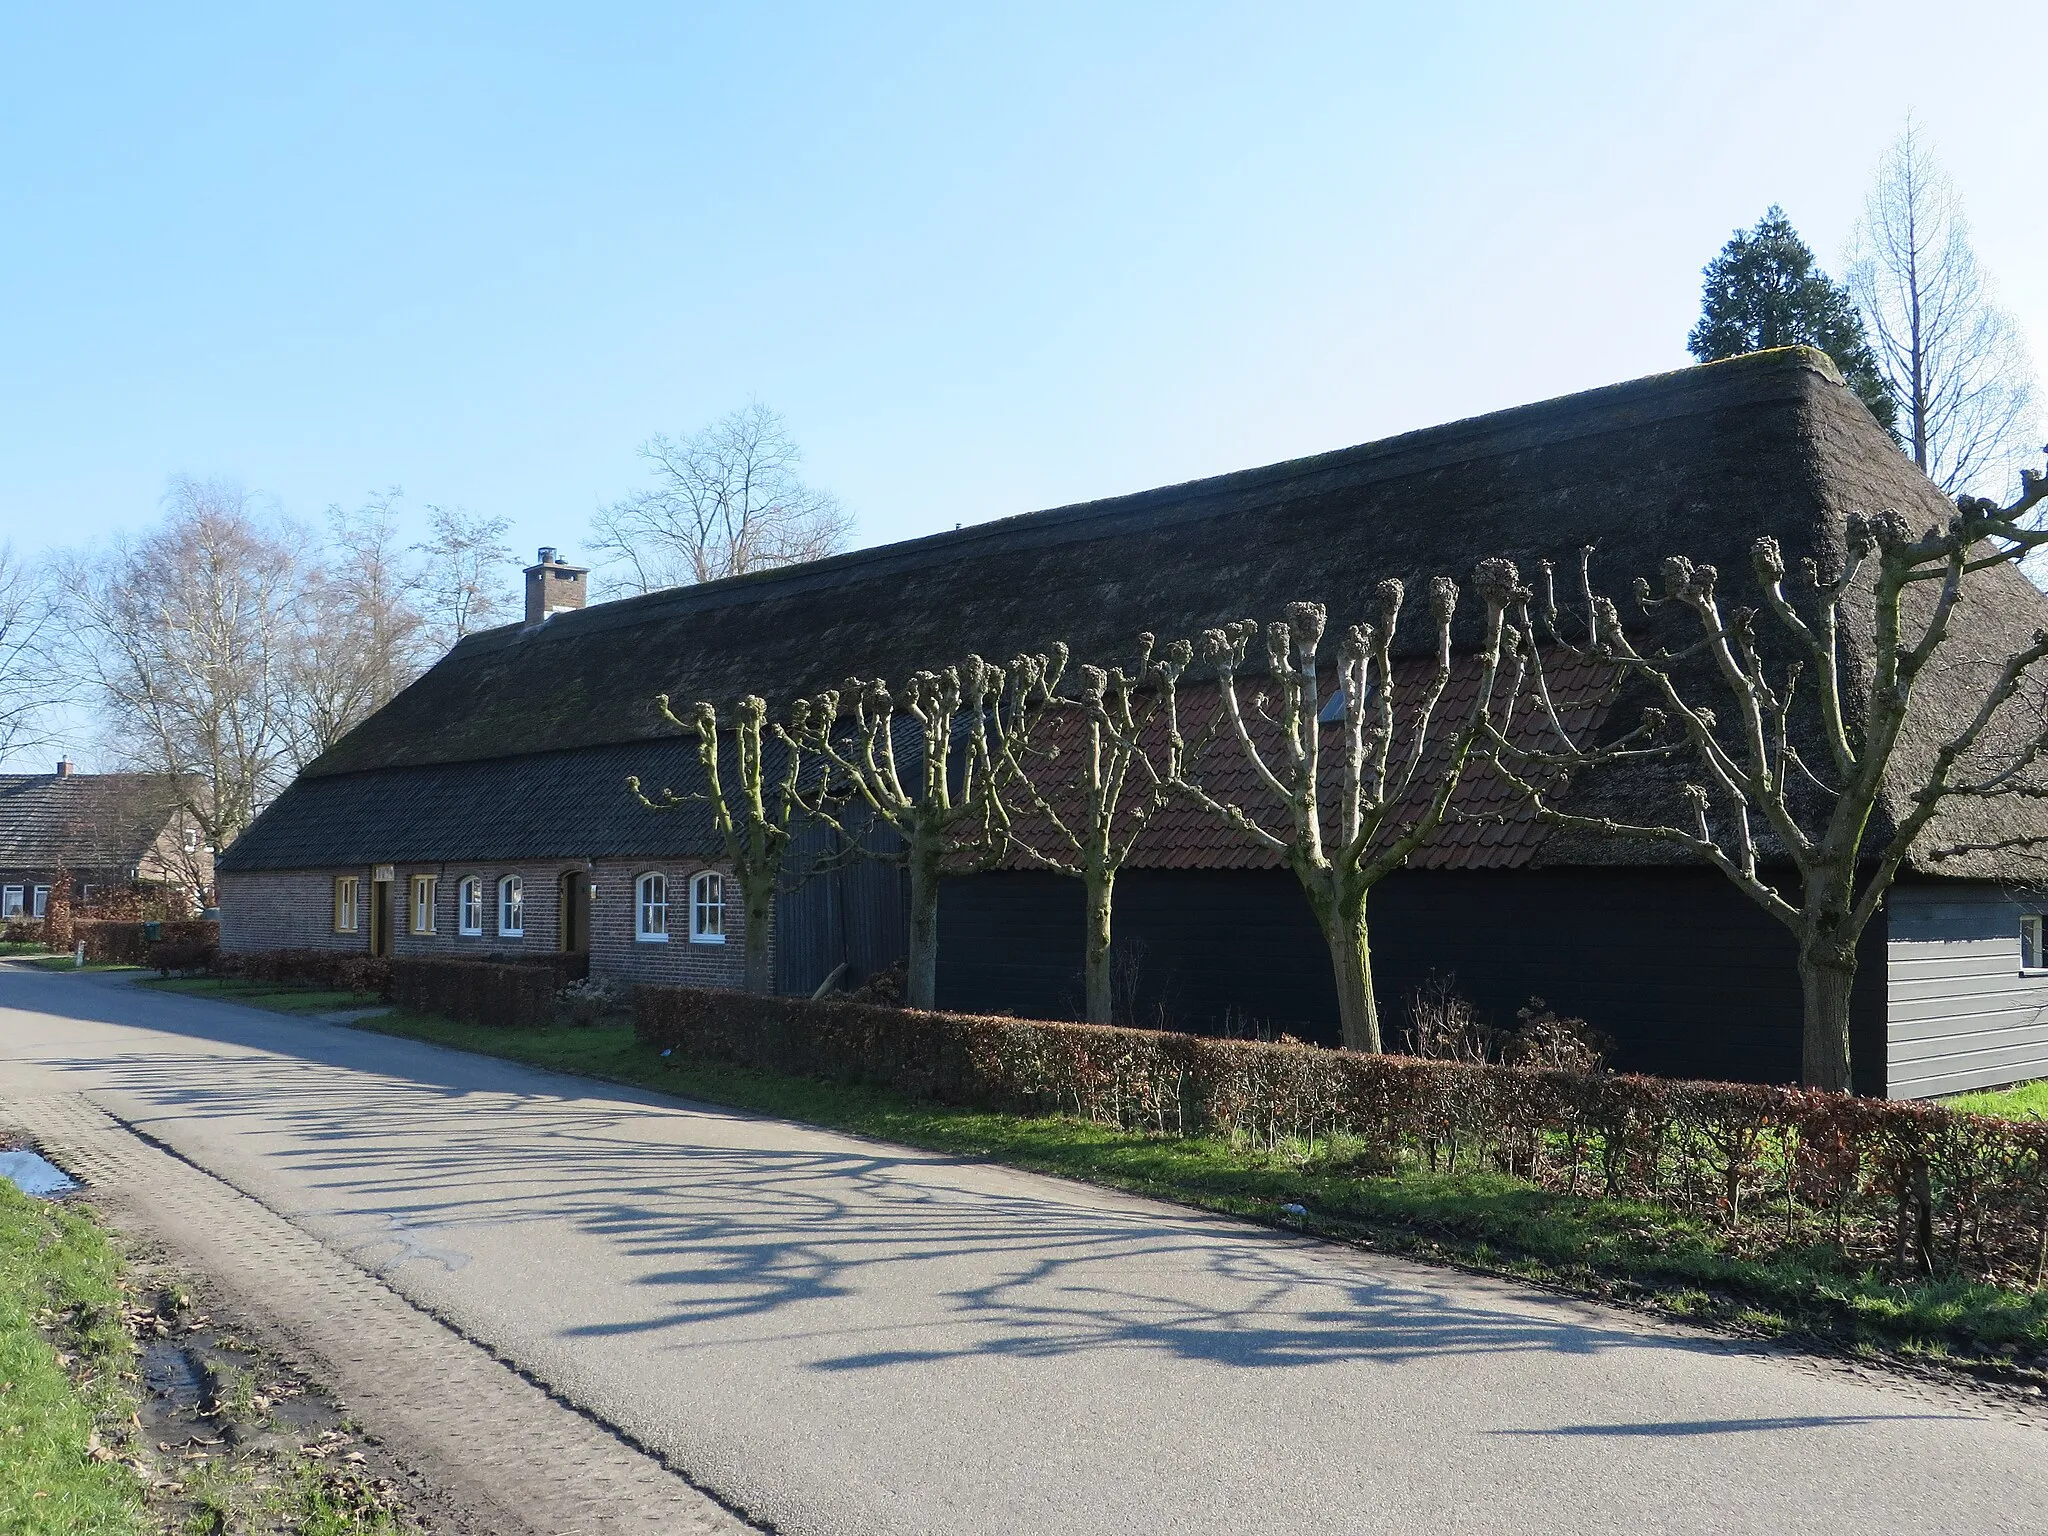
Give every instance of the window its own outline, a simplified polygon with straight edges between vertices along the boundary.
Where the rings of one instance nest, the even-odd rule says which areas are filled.
[[[641,875],[636,884],[636,938],[643,942],[668,942],[668,907],[665,876],[657,872]]]
[[[431,935],[435,930],[435,911],[437,887],[437,877],[429,875],[415,875],[412,879],[411,932],[417,935]]]
[[[510,875],[501,879],[498,884],[498,932],[500,937],[523,937],[523,882],[520,876]]]
[[[2044,917],[2039,914],[2027,914],[2020,917],[2021,955],[2022,970],[2039,970],[2048,969],[2048,956],[2044,956],[2043,934]]]
[[[724,924],[723,876],[716,871],[705,871],[695,876],[691,883],[691,942],[723,944],[725,940]]]
[[[199,834],[196,828],[186,827],[183,834],[183,851],[188,854],[197,853],[199,846]]]
[[[23,915],[24,907],[25,887],[18,885],[9,885],[0,889],[0,919],[18,918]]]
[[[471,876],[461,880],[458,889],[458,923],[460,936],[482,936],[484,921],[484,901],[480,877]]]
[[[31,914],[34,918],[41,919],[47,915],[50,886],[34,886]]]
[[[353,933],[358,929],[358,903],[359,881],[357,876],[339,877],[334,881],[334,901],[333,924],[334,932]]]

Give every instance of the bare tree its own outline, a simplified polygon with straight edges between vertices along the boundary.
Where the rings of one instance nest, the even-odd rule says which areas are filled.
[[[505,517],[488,517],[462,509],[428,505],[432,538],[412,548],[424,561],[416,585],[429,639],[437,655],[446,652],[470,633],[491,627],[516,610],[516,601],[507,572],[515,560],[505,538],[511,522]]]
[[[248,493],[231,483],[180,478],[170,485],[167,518],[152,534],[70,562],[63,575],[77,664],[101,697],[118,756],[175,784],[181,806],[216,850],[227,847],[289,778],[292,734],[289,682],[299,631],[295,610],[304,564],[304,538],[294,527],[261,517]]]
[[[665,787],[657,798],[644,794],[638,776],[627,779],[628,789],[649,809],[667,810],[693,803],[706,804],[741,889],[745,912],[744,986],[749,993],[772,993],[771,940],[775,901],[794,827],[806,814],[829,813],[830,786],[816,773],[807,796],[804,781],[809,704],[801,700],[793,707],[791,729],[769,728],[765,701],[751,694],[737,702],[723,728],[715,705],[699,701],[685,721],[673,712],[666,694],[655,701],[667,721],[695,739],[705,789],[685,796]],[[731,786],[721,768],[721,741],[729,741],[733,770]]]
[[[1216,672],[1224,740],[1250,768],[1258,795],[1247,804],[1211,790],[1200,755],[1176,749],[1170,767],[1171,788],[1218,816],[1257,845],[1284,858],[1302,885],[1331,953],[1345,1047],[1378,1053],[1383,1038],[1371,972],[1367,906],[1372,887],[1403,864],[1444,819],[1469,757],[1488,722],[1503,652],[1504,614],[1526,596],[1513,563],[1497,558],[1480,562],[1473,580],[1486,608],[1475,688],[1465,714],[1445,732],[1434,729],[1435,715],[1452,675],[1451,624],[1460,594],[1454,581],[1438,576],[1429,587],[1435,666],[1404,707],[1393,660],[1404,587],[1394,579],[1379,583],[1380,621],[1352,625],[1337,648],[1337,697],[1326,703],[1317,663],[1328,617],[1324,605],[1298,601],[1265,630],[1268,669],[1280,692],[1272,710],[1263,694],[1245,701],[1240,680],[1258,624],[1250,619],[1204,633],[1199,654]],[[1323,766],[1325,708],[1334,713],[1339,759],[1334,775]],[[1267,825],[1276,809],[1285,824]]]
[[[49,738],[45,727],[51,710],[69,697],[68,673],[55,654],[57,630],[51,584],[43,568],[23,560],[6,544],[0,544],[0,763],[14,754],[47,744]]]
[[[848,801],[896,831],[903,841],[911,907],[906,1001],[911,1007],[932,1008],[935,1000],[938,887],[950,861],[988,862],[1007,850],[1006,813],[999,794],[1015,752],[1005,733],[1016,729],[1020,713],[1002,708],[1006,690],[1044,695],[1057,688],[1066,657],[1063,646],[1048,655],[1018,658],[1007,670],[970,655],[961,666],[915,673],[897,694],[882,679],[849,679],[843,690],[829,690],[791,715],[791,741],[839,770]],[[866,840],[849,833],[829,807],[811,802],[804,809],[858,847]],[[899,745],[915,756],[915,764],[899,763]]]
[[[1193,655],[1188,641],[1175,642],[1154,660],[1155,636],[1140,635],[1140,656],[1134,670],[1081,665],[1079,689],[1068,698],[1044,690],[1043,674],[1006,694],[1004,710],[1017,717],[1006,732],[1009,844],[1034,865],[1082,880],[1085,912],[1084,975],[1085,1018],[1094,1024],[1113,1022],[1113,903],[1116,878],[1164,798],[1162,771],[1154,759],[1165,756],[1152,728]]]
[[[627,589],[640,592],[712,580],[819,558],[843,548],[854,522],[835,497],[805,484],[796,472],[802,455],[779,414],[757,401],[680,441],[658,434],[640,448],[656,484],[597,513],[592,538]]]
[[[1897,513],[1849,517],[1847,555],[1837,572],[1803,561],[1796,595],[1786,589],[1787,564],[1775,538],[1758,538],[1751,556],[1762,607],[1723,609],[1716,568],[1673,555],[1664,562],[1662,597],[1638,578],[1635,604],[1647,616],[1668,608],[1687,620],[1679,645],[1637,644],[1614,601],[1595,593],[1585,550],[1578,577],[1583,629],[1568,639],[1547,574],[1542,619],[1552,641],[1579,657],[1609,662],[1647,685],[1654,703],[1640,727],[1605,745],[1577,741],[1553,715],[1555,753],[1513,746],[1495,731],[1490,742],[1506,773],[1551,824],[1676,846],[1709,862],[1794,936],[1803,996],[1802,1079],[1814,1088],[1850,1089],[1850,1002],[1859,940],[1912,847],[1945,805],[2048,799],[2037,770],[2048,744],[2039,690],[2048,629],[2011,654],[1986,657],[1951,634],[1958,610],[1994,601],[1986,577],[2048,542],[2048,533],[2024,526],[2048,496],[2048,481],[2026,470],[2020,496],[2008,506],[1963,496],[1949,522],[1914,534]],[[1682,789],[1684,805],[1669,823],[1637,822],[1560,812],[1529,779],[1529,767],[1576,769],[1679,752],[1702,776]],[[1913,727],[1917,685],[1938,670],[1953,706],[1942,724]],[[1997,845],[1963,842],[1936,853],[1949,856]]]
[[[1899,436],[1920,469],[1950,495],[1982,488],[2003,491],[2010,463],[2030,449],[2034,396],[2033,370],[2015,321],[1993,302],[1969,240],[1967,224],[1955,188],[1911,121],[1884,157],[1852,238],[1849,285],[1864,316],[1879,364],[1899,408]]]
[[[349,512],[337,505],[328,508],[328,538],[321,562],[309,569],[297,611],[300,629],[288,674],[293,763],[302,769],[416,678],[426,662],[426,624],[415,597],[420,579],[409,569],[399,539],[395,504],[400,494],[395,488]]]

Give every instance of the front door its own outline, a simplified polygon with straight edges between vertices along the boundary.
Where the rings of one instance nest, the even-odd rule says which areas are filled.
[[[561,876],[560,909],[560,944],[563,951],[576,954],[588,953],[590,941],[590,912],[591,876],[585,871],[571,871]]]
[[[370,953],[374,956],[385,957],[391,953],[391,894],[394,882],[390,880],[372,880],[369,908]]]

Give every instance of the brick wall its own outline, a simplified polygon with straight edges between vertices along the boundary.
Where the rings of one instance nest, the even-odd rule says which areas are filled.
[[[691,941],[688,896],[692,877],[712,866],[703,861],[626,863],[599,862],[594,875],[598,893],[592,904],[591,941],[591,974],[601,979],[708,987],[739,987],[743,981],[745,917],[737,882],[728,875],[723,881],[725,942],[719,945]],[[640,876],[653,872],[666,877],[669,905],[669,933],[665,943],[646,942],[638,938],[636,890]]]
[[[224,952],[239,953],[292,948],[367,950],[368,944],[366,891],[360,897],[359,929],[353,934],[333,932],[333,873],[317,871],[225,873],[220,874],[221,947]],[[368,869],[353,872],[367,885]]]
[[[744,916],[736,881],[724,878],[725,943],[691,942],[688,894],[692,877],[710,867],[704,862],[551,861],[486,865],[454,864],[395,866],[392,886],[393,956],[436,954],[478,958],[554,952],[561,946],[560,880],[570,871],[586,872],[594,887],[590,921],[591,974],[598,979],[737,988],[743,976]],[[222,948],[229,953],[285,948],[367,950],[369,942],[370,867],[341,870],[290,872],[223,872],[220,877]],[[668,882],[672,930],[666,942],[646,942],[637,937],[636,888],[640,875],[662,873]],[[357,931],[337,934],[333,927],[334,879],[349,874],[358,878]],[[509,874],[522,879],[523,931],[515,936],[499,929],[498,883]],[[412,933],[412,879],[422,874],[435,877],[433,933]],[[472,875],[481,882],[484,909],[481,935],[460,933],[460,887]]]

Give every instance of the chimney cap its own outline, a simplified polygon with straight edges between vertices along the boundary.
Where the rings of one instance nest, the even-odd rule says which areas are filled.
[[[557,563],[558,549],[553,546],[541,546],[538,550],[538,564],[547,565]]]

